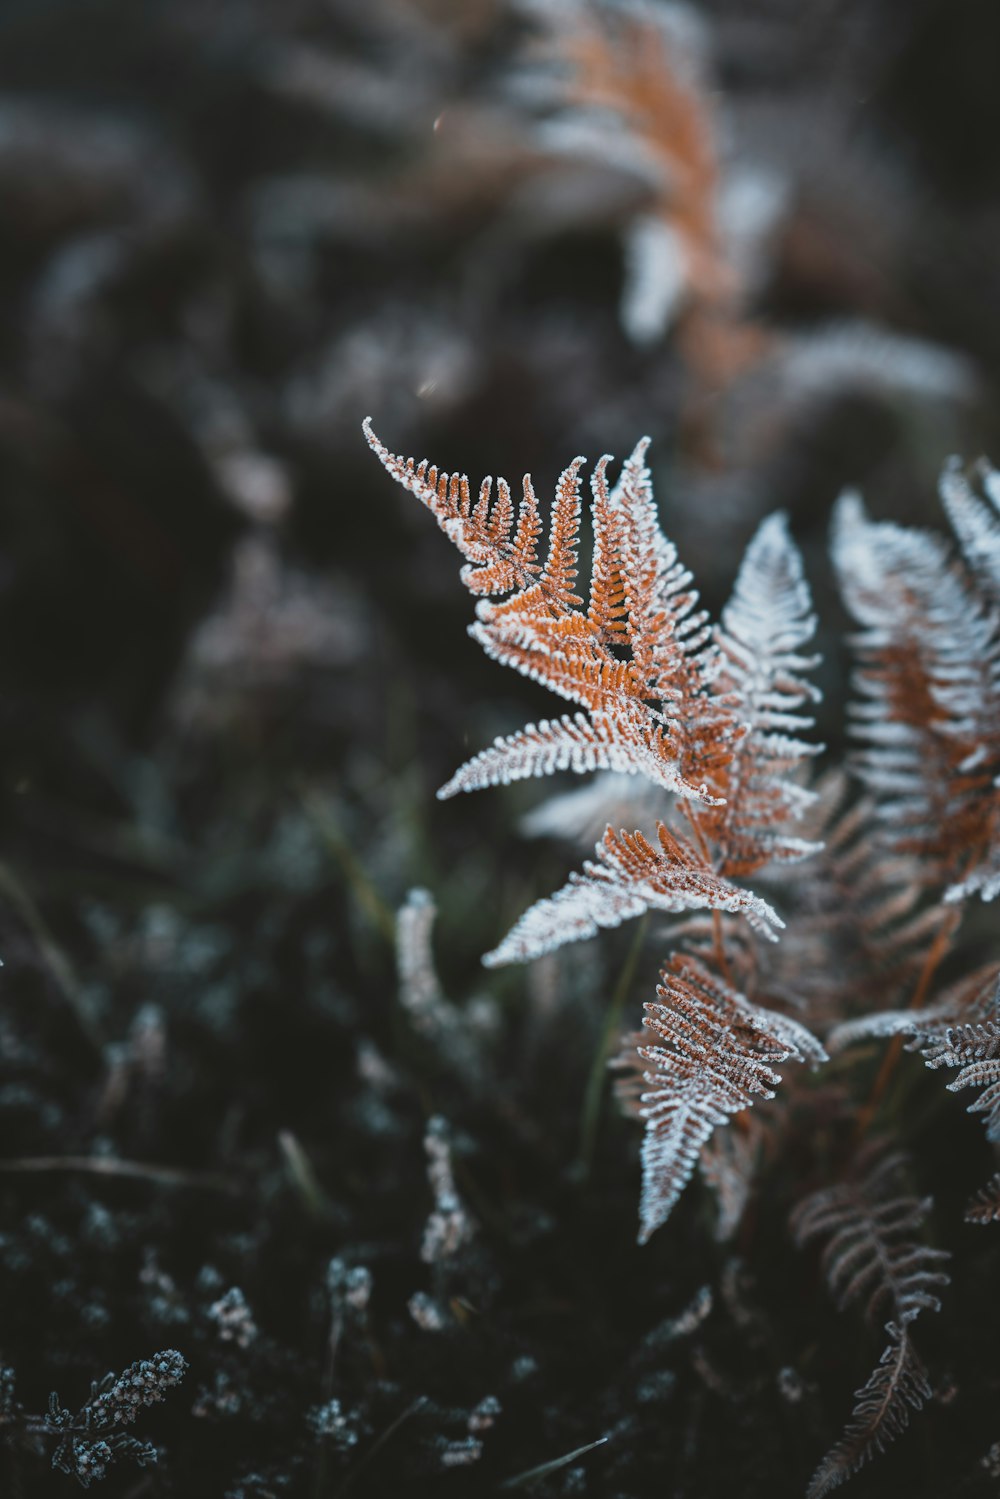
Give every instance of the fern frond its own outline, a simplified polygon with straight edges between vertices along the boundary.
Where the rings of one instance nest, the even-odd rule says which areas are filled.
[[[388,471],[427,505],[469,561],[462,577],[480,598],[471,632],[490,656],[541,682],[582,710],[501,737],[462,767],[440,792],[444,795],[560,770],[626,772],[679,796],[692,830],[688,838],[658,818],[656,844],[641,833],[607,827],[594,855],[559,891],[532,906],[484,962],[489,966],[532,959],[653,909],[675,914],[704,911],[742,917],[754,935],[773,942],[784,923],[768,901],[733,881],[768,863],[802,857],[816,846],[787,832],[814,799],[793,777],[814,749],[795,734],[811,725],[800,709],[818,695],[802,676],[815,662],[800,652],[814,626],[800,559],[781,516],[765,522],[750,546],[717,639],[675,549],[660,528],[642,439],[611,486],[605,456],[591,475],[594,544],[587,606],[574,591],[581,515],[579,458],[564,470],[557,489],[545,565],[538,563],[539,522],[529,479],[516,533],[508,486],[484,484],[474,505],[468,480],[390,454],[365,424],[368,441]],[[668,970],[660,1004],[649,1007],[646,1022],[671,1048],[640,1046],[638,1055],[657,1070],[642,1075],[657,1091],[637,1094],[637,1110],[645,1120],[643,1239],[664,1220],[715,1127],[771,1091],[778,1078],[770,1064],[790,1057],[816,1065],[827,1054],[800,1022],[749,1002],[692,957]],[[714,930],[712,955],[725,966],[723,944]]]
[[[975,572],[953,557],[940,539],[928,533],[868,520],[856,496],[841,499],[835,518],[833,550],[846,605],[863,629],[856,639],[860,665],[855,678],[860,700],[855,709],[856,733],[865,746],[858,759],[859,772],[875,798],[890,843],[899,850],[915,853],[925,861],[928,881],[950,882],[949,899],[959,900],[975,892],[990,900],[1000,889],[1000,609],[980,585],[986,558],[991,558],[996,535],[948,469],[944,489],[963,544],[975,564]]]
[[[717,1127],[751,1106],[756,1098],[772,1098],[781,1079],[773,1066],[785,1060],[814,1061],[823,1055],[822,1048],[802,1026],[751,1006],[696,958],[676,953],[662,973],[657,1002],[646,1003],[644,1022],[659,1044],[643,1044],[642,1033],[627,1037],[614,1066],[625,1074],[617,1088],[625,1108],[645,1121],[646,1130],[642,1153],[643,1174],[639,1243],[643,1243],[665,1221],[698,1164],[701,1151]]]
[[[826,1042],[832,1056],[863,1040],[903,1036],[907,1051],[919,1051],[929,1068],[949,1067],[962,1069],[947,1088],[955,1093],[967,1087],[983,1087],[983,1094],[968,1107],[967,1113],[984,1113],[988,1140],[1000,1142],[1000,984],[995,963],[990,963],[950,986],[933,1005],[917,1010],[895,1010],[863,1016],[834,1028]],[[967,1208],[967,1221],[985,1223],[991,1220],[975,1198]]]
[[[593,937],[600,928],[614,927],[653,908],[672,913],[701,909],[725,911],[744,916],[758,934],[776,941],[773,929],[784,926],[780,917],[765,901],[719,876],[692,842],[674,833],[664,822],[657,823],[659,850],[638,831],[616,833],[609,827],[595,850],[598,861],[585,861],[582,874],[573,872],[564,888],[530,906],[501,944],[483,959],[490,966],[527,961],[568,942]]]
[[[432,945],[436,906],[428,890],[411,889],[396,916],[396,959],[399,1001],[415,1030],[464,1077],[479,1077],[482,1071],[482,1059],[476,1038],[465,1014],[445,996],[435,966]]]
[[[492,492],[492,477],[483,480],[477,501],[473,505],[468,476],[440,471],[425,460],[421,462],[390,453],[373,432],[369,417],[362,426],[369,445],[391,476],[429,509],[445,532],[471,564],[462,570],[462,581],[475,594],[505,593],[515,588],[526,589],[542,571],[538,558],[538,539],[542,530],[537,501],[529,477],[525,476],[522,500],[515,529],[510,487],[504,479],[498,481],[496,498]]]
[[[660,530],[644,460],[646,439],[638,445],[613,490],[608,487],[606,456],[592,473],[594,548],[588,607],[574,591],[581,515],[580,458],[564,469],[556,489],[545,564],[538,562],[542,526],[530,477],[523,479],[524,496],[515,529],[509,485],[485,480],[474,504],[469,479],[390,453],[365,421],[366,440],[389,473],[428,508],[467,560],[462,580],[480,599],[470,633],[492,658],[533,679],[584,710],[590,720],[588,753],[573,753],[568,741],[580,724],[579,716],[542,731],[544,749],[534,726],[492,747],[452,777],[443,794],[559,769],[614,768],[645,776],[676,794],[712,803],[707,781],[727,761],[741,732],[731,711],[710,691],[717,658],[689,576]],[[617,755],[602,756],[595,746],[619,742]]]
[[[821,845],[788,835],[787,830],[815,800],[815,793],[788,778],[803,762],[823,749],[796,736],[815,722],[801,712],[803,704],[819,701],[820,691],[801,674],[816,667],[820,658],[800,653],[816,629],[810,593],[804,578],[800,555],[789,535],[786,518],[778,512],[762,522],[745,555],[717,637],[721,652],[721,667],[715,688],[733,707],[745,733],[726,768],[725,801],[705,820],[722,856],[720,873],[744,878],[771,860],[799,860],[817,852]]]
[[[994,602],[1000,604],[1000,473],[985,461],[979,465],[978,471],[986,502],[977,497],[963,472],[960,460],[953,458],[945,465],[940,482],[941,498],[966,561]]]
[[[971,1024],[950,1028],[942,1039],[924,1047],[922,1053],[928,1067],[935,1069],[942,1066],[961,1069],[958,1075],[947,1087],[949,1092],[957,1092],[968,1087],[981,1087],[985,1091],[967,1108],[970,1113],[980,1112],[985,1114],[987,1138],[993,1142],[1000,1141],[1000,1026],[994,1020],[982,1024]]]
[[[798,1247],[818,1238],[827,1239],[820,1262],[839,1311],[863,1301],[865,1319],[870,1323],[884,1317],[889,1343],[864,1387],[857,1392],[853,1418],[842,1438],[817,1468],[808,1490],[808,1499],[818,1499],[846,1480],[907,1427],[911,1410],[919,1410],[932,1392],[911,1338],[910,1325],[923,1310],[940,1310],[938,1291],[951,1281],[942,1267],[949,1254],[921,1243],[917,1237],[932,1201],[896,1191],[896,1181],[906,1161],[901,1153],[892,1153],[877,1161],[862,1177],[815,1192],[798,1204],[789,1221]]]
[[[807,1499],[821,1499],[853,1475],[870,1459],[880,1453],[908,1427],[911,1411],[919,1411],[931,1397],[932,1391],[926,1372],[904,1325],[889,1322],[885,1325],[890,1341],[865,1385],[855,1393],[856,1401],[853,1417],[841,1440],[824,1459],[812,1477],[807,1492]]]
[[[930,1288],[947,1284],[950,1278],[937,1267],[950,1257],[946,1252],[923,1246],[914,1237],[931,1208],[931,1200],[891,1193],[906,1158],[895,1152],[878,1163],[860,1182],[841,1183],[812,1194],[797,1206],[789,1220],[798,1248],[820,1236],[828,1239],[820,1262],[839,1311],[863,1298],[865,1320],[871,1322],[886,1316],[902,1320],[925,1309],[940,1310],[940,1301]]]
[[[513,734],[497,737],[492,745],[466,762],[436,794],[441,801],[463,792],[567,770],[579,773],[601,770],[642,777],[665,790],[685,795],[688,789],[667,749],[665,734],[638,705],[625,702],[613,717],[595,712],[589,719],[581,713],[528,725]]]

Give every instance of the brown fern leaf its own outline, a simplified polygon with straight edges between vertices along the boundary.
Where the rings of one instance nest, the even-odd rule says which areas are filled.
[[[508,485],[499,482],[495,502],[487,479],[474,505],[467,476],[447,474],[388,452],[365,422],[367,440],[389,473],[426,505],[469,562],[461,577],[474,594],[509,595],[498,603],[482,596],[470,633],[493,658],[534,679],[583,709],[585,714],[529,726],[522,734],[504,737],[453,776],[440,796],[559,769],[612,769],[642,775],[680,795],[711,801],[706,776],[718,774],[740,732],[733,715],[709,691],[716,658],[687,573],[659,528],[644,460],[646,441],[639,444],[613,491],[607,486],[605,457],[597,466],[592,479],[595,546],[588,609],[574,591],[580,520],[579,458],[564,471],[557,487],[545,564],[538,563],[539,518],[530,478],[523,480],[524,500],[515,531]]]
[[[723,913],[743,917],[755,936],[773,940],[783,921],[768,903],[733,880],[773,862],[802,857],[814,846],[787,833],[813,799],[795,777],[813,748],[786,731],[809,726],[798,710],[817,694],[800,675],[815,663],[799,651],[813,630],[808,590],[783,517],[764,522],[750,547],[717,640],[698,604],[690,576],[659,526],[642,440],[610,487],[604,457],[591,474],[594,546],[587,608],[574,592],[580,516],[580,459],[565,470],[558,486],[546,563],[537,563],[537,513],[529,480],[524,485],[530,523],[515,525],[506,485],[494,504],[488,482],[474,507],[468,481],[391,455],[366,426],[367,439],[387,470],[429,507],[472,564],[462,575],[482,597],[471,633],[490,654],[576,703],[581,711],[504,736],[460,769],[439,795],[563,769],[617,771],[640,776],[682,798],[692,833],[688,838],[658,818],[656,845],[641,832],[607,828],[592,860],[557,893],[534,904],[484,963],[526,961],[650,910]],[[647,1121],[643,1239],[666,1217],[713,1129],[778,1081],[768,1062],[789,1057],[816,1062],[826,1057],[818,1041],[796,1021],[752,1005],[693,958],[675,973],[678,1008],[655,1005],[646,1022],[673,1043],[673,1050],[640,1048],[641,1057],[657,1065],[657,1093],[641,1096],[637,1109]],[[718,927],[711,956],[724,974],[728,966]]]
[[[816,1238],[828,1239],[820,1261],[839,1311],[863,1299],[865,1320],[870,1323],[888,1316],[900,1321],[925,1309],[940,1310],[939,1300],[930,1287],[947,1285],[949,1277],[936,1267],[949,1257],[947,1253],[920,1245],[913,1236],[923,1223],[932,1204],[930,1198],[921,1199],[894,1191],[907,1158],[895,1151],[877,1162],[863,1177],[816,1191],[797,1205],[789,1221],[798,1248]]]
[[[852,1419],[840,1441],[826,1456],[811,1478],[806,1499],[820,1499],[844,1482],[906,1430],[909,1424],[911,1411],[919,1411],[932,1396],[932,1387],[906,1327],[891,1321],[885,1325],[890,1341],[882,1354],[878,1365],[862,1388],[855,1392],[856,1402]]]
[[[648,158],[655,162],[661,188],[657,212],[680,244],[689,294],[712,303],[729,297],[734,281],[722,254],[714,216],[718,177],[712,122],[692,71],[651,16],[620,14],[618,26],[600,25],[592,12],[586,24],[575,26],[564,47],[577,67],[572,89],[581,104],[613,111],[631,129]]]
[[[650,1044],[641,1032],[626,1038],[614,1067],[625,1074],[618,1084],[618,1094],[627,1110],[645,1121],[639,1243],[643,1243],[665,1221],[698,1164],[701,1151],[717,1127],[751,1106],[756,1098],[772,1098],[781,1079],[773,1066],[789,1058],[816,1063],[826,1054],[807,1030],[788,1018],[755,1008],[695,958],[676,953],[662,973],[657,1002],[646,1003],[644,1023],[660,1044]]]
[[[956,901],[975,891],[988,901],[1000,891],[1000,598],[995,585],[1000,566],[1000,527],[968,491],[955,467],[946,470],[941,487],[965,556],[955,558],[939,538],[918,530],[868,521],[856,496],[842,498],[835,522],[833,552],[847,606],[863,629],[856,639],[860,665],[855,677],[860,699],[855,711],[858,736],[864,744],[857,766],[876,803],[890,844],[923,859],[927,883],[950,883],[948,898]]]
[[[671,19],[639,4],[616,6],[614,11],[565,12],[555,23],[560,53],[573,67],[567,96],[570,112],[548,125],[547,140],[610,156],[650,184],[650,206],[631,221],[626,233],[626,272],[621,315],[626,332],[636,343],[652,342],[676,324],[681,351],[700,383],[715,392],[759,355],[765,343],[762,333],[740,318],[739,279],[728,261],[717,221],[718,166],[712,112],[697,47]]]
[[[813,1475],[807,1499],[818,1499],[846,1480],[907,1427],[911,1410],[919,1410],[931,1393],[926,1373],[912,1343],[911,1324],[923,1310],[941,1310],[937,1291],[950,1282],[942,1266],[949,1254],[922,1244],[917,1237],[932,1203],[897,1191],[898,1179],[907,1161],[901,1153],[890,1153],[857,1178],[815,1192],[798,1204],[789,1221],[798,1247],[819,1238],[827,1240],[820,1262],[839,1311],[861,1301],[868,1323],[884,1318],[889,1343],[866,1385],[859,1391],[850,1426]],[[866,1151],[857,1164],[859,1173],[871,1160],[878,1147]]]

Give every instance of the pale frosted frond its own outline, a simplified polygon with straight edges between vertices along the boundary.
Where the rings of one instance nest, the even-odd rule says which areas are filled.
[[[656,1044],[643,1043],[642,1035],[627,1038],[615,1066],[625,1074],[617,1088],[625,1107],[645,1122],[646,1130],[642,1152],[643,1184],[640,1210],[640,1242],[645,1242],[667,1217],[696,1168],[703,1148],[716,1129],[761,1098],[772,1098],[781,1079],[773,1066],[789,1058],[802,1060],[803,1053],[787,1032],[777,1036],[764,1013],[756,1010],[696,958],[674,954],[658,989],[659,1003],[646,1003],[644,1024]]]
[[[788,831],[814,799],[814,795],[791,778],[804,762],[823,749],[798,737],[815,722],[801,708],[820,699],[819,690],[802,675],[817,666],[819,658],[801,652],[815,631],[815,619],[799,553],[788,532],[786,517],[778,512],[764,521],[749,545],[718,632],[722,664],[715,688],[732,706],[746,731],[726,769],[726,800],[708,822],[722,855],[721,873],[745,876],[771,860],[798,860],[816,851],[820,845],[789,836]]]
[[[866,1041],[892,1038],[896,1036],[912,1037],[925,1012],[909,1010],[889,1010],[860,1016],[836,1026],[826,1038],[826,1045],[831,1055],[837,1055],[853,1046]]]
[[[496,950],[483,959],[490,967],[513,961],[527,961],[565,943],[591,937],[601,928],[614,927],[653,908],[673,913],[697,909],[713,909],[743,915],[761,935],[773,938],[773,928],[784,925],[768,903],[717,875],[696,847],[660,822],[658,850],[639,832],[614,832],[610,827],[596,849],[597,861],[585,861],[583,873],[572,873],[568,884],[551,897],[539,901],[527,911]]]
[[[418,888],[410,891],[396,918],[396,951],[400,1001],[419,1030],[432,1033],[451,1024],[452,1007],[443,994],[434,963],[431,942],[437,907],[428,891]]]
[[[478,1076],[482,1069],[480,1050],[467,1014],[447,999],[440,983],[433,958],[432,939],[437,907],[428,891],[418,888],[410,891],[396,918],[396,956],[399,1000],[416,1032],[458,1071],[467,1076]]]
[[[863,744],[857,768],[876,801],[885,837],[893,847],[922,856],[926,883],[950,882],[953,899],[974,892],[996,894],[1000,856],[1000,614],[979,589],[986,512],[962,489],[953,471],[946,471],[945,484],[957,530],[968,552],[975,545],[978,573],[965,569],[936,536],[913,529],[869,521],[857,496],[842,497],[835,516],[833,551],[846,605],[862,628],[855,642],[859,657],[854,731]]]
[[[831,1055],[839,1054],[858,1042],[900,1036],[908,1037],[908,1050],[917,1050],[943,1042],[949,1030],[958,1025],[977,1025],[993,1019],[997,1011],[996,987],[997,981],[996,963],[991,963],[972,972],[948,987],[933,1004],[921,1008],[895,1009],[864,1014],[835,1027],[825,1039]]]
[[[949,1091],[956,1092],[969,1087],[983,1088],[983,1092],[968,1108],[969,1113],[980,1112],[985,1114],[987,1138],[994,1142],[1000,1141],[1000,1027],[994,1020],[979,1024],[968,1024],[950,1028],[942,1038],[927,1045],[921,1051],[929,1068],[945,1067],[961,1069],[955,1079],[947,1085]]]
[[[1000,474],[989,464],[983,463],[979,470],[985,500],[979,498],[965,476],[959,459],[953,457],[945,466],[940,479],[940,494],[953,529],[970,568],[978,575],[992,600],[1000,606]]]
[[[996,788],[995,805],[991,822],[989,850],[984,864],[966,878],[949,886],[943,898],[950,904],[957,904],[976,894],[986,903],[993,901],[1000,892],[1000,782]]]
[[[600,714],[589,719],[580,713],[529,725],[514,734],[498,736],[493,745],[466,762],[437,793],[439,799],[448,799],[455,794],[562,771],[585,773],[601,770],[642,777],[663,789],[684,795],[688,789],[670,758],[663,753],[663,731],[632,705],[626,703],[613,721]]]

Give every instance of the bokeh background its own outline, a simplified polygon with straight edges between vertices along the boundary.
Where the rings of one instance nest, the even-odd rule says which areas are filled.
[[[996,394],[1000,365],[1000,11],[991,0],[705,0],[689,5],[513,0],[4,0],[0,22],[0,933],[0,1153],[25,1167],[0,1176],[0,1364],[17,1372],[0,1419],[5,1494],[68,1493],[74,1477],[47,1469],[46,1437],[24,1434],[16,1405],[41,1412],[54,1385],[74,1411],[103,1371],[176,1345],[193,1367],[161,1428],[165,1457],[156,1472],[115,1468],[108,1494],[278,1495],[482,1490],[617,1430],[607,1452],[537,1480],[539,1493],[798,1493],[867,1365],[846,1348],[825,1406],[801,1329],[745,1330],[783,1295],[787,1266],[750,1314],[734,1268],[720,1346],[680,1375],[656,1363],[700,1283],[697,1209],[641,1254],[633,1248],[634,1134],[608,1118],[589,1180],[572,1173],[588,1067],[628,941],[485,984],[477,960],[532,897],[562,882],[568,851],[519,836],[531,787],[438,806],[432,794],[471,749],[547,710],[542,693],[486,662],[463,633],[471,613],[448,542],[373,461],[360,432],[366,414],[390,449],[480,474],[532,471],[543,496],[574,453],[624,455],[646,433],[665,527],[717,611],[760,517],[786,508],[820,607],[826,741],[842,746],[846,660],[825,545],[830,506],[844,486],[861,487],[875,515],[937,525],[936,477],[947,455],[1000,454]],[[483,1240],[460,1285],[430,1287],[452,1319],[437,1341],[406,1309],[430,1272],[418,1252],[427,1212],[425,1120],[450,1117]],[[473,1018],[465,1051],[408,1032],[395,1002],[394,913],[414,886],[429,888],[440,909],[436,948],[445,988]],[[913,1493],[946,1491],[931,1420],[898,1469]],[[989,1492],[985,1430],[973,1421],[948,1491]],[[210,1307],[236,1286],[254,1311],[253,1338],[223,1337]],[[176,1169],[185,1181],[99,1176],[98,1160]],[[372,1272],[371,1313],[345,1300],[343,1274]],[[705,1442],[738,1383],[731,1451]],[[965,1368],[984,1358],[972,1315],[963,1326]],[[514,1414],[469,1423],[488,1395]],[[404,1413],[407,1428],[358,1465]],[[640,958],[637,995],[656,971]]]

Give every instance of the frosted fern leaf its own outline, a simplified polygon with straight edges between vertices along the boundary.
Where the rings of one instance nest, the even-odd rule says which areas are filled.
[[[799,860],[817,851],[822,845],[789,836],[786,829],[815,801],[815,794],[789,778],[803,761],[819,753],[823,747],[797,738],[815,722],[801,711],[804,704],[818,702],[821,693],[803,674],[816,666],[820,658],[800,653],[816,629],[809,589],[804,579],[800,555],[788,532],[786,517],[777,512],[763,521],[746,552],[717,635],[722,660],[715,690],[725,695],[746,731],[726,769],[725,800],[711,816],[711,831],[722,855],[721,873],[745,877],[770,860]]]
[[[588,605],[575,592],[581,511],[579,458],[563,471],[557,486],[545,563],[539,560],[540,515],[530,477],[523,478],[523,497],[516,521],[507,481],[485,480],[475,501],[467,478],[391,454],[365,423],[367,440],[387,471],[429,509],[468,561],[461,579],[480,599],[470,632],[487,654],[576,704],[582,713],[502,738],[453,777],[442,795],[563,768],[585,771],[606,768],[639,774],[680,795],[710,802],[706,774],[730,753],[730,740],[738,731],[731,713],[710,694],[718,659],[688,574],[659,528],[645,461],[647,439],[639,443],[613,490],[607,482],[607,456],[596,465],[591,480],[594,544]]]
[[[862,628],[857,640],[855,731],[863,746],[856,764],[873,796],[890,845],[923,858],[926,882],[948,884],[947,898],[956,902],[976,892],[989,901],[1000,891],[1000,605],[996,585],[1000,529],[986,505],[975,498],[954,464],[945,469],[941,492],[959,540],[962,556],[954,556],[940,538],[914,529],[869,521],[856,495],[843,497],[835,517],[833,550],[846,605]],[[995,509],[996,482],[990,481]]]
[[[776,941],[774,929],[784,925],[779,916],[764,900],[718,876],[691,842],[676,835],[662,822],[657,826],[660,848],[656,848],[638,831],[616,833],[609,827],[596,849],[597,861],[585,861],[583,874],[572,873],[567,884],[553,895],[538,902],[525,913],[498,948],[483,959],[490,966],[532,959],[565,943],[594,936],[600,928],[614,927],[653,908],[673,913],[697,909],[719,910],[743,915],[758,934]]]
[[[387,471],[424,504],[467,559],[462,579],[479,600],[470,633],[491,657],[548,686],[577,710],[501,737],[460,769],[440,792],[443,796],[561,770],[628,774],[675,796],[691,836],[656,818],[657,840],[608,826],[594,856],[561,890],[532,906],[485,961],[490,966],[533,958],[654,909],[673,914],[703,911],[743,917],[754,936],[773,942],[784,923],[769,902],[735,882],[768,864],[803,857],[817,846],[789,832],[813,801],[800,776],[815,748],[800,737],[812,722],[801,710],[819,695],[803,676],[816,662],[801,652],[815,626],[799,557],[782,516],[764,522],[748,550],[720,630],[714,634],[687,572],[659,524],[642,440],[610,485],[607,456],[591,472],[593,547],[587,601],[575,592],[581,511],[579,458],[563,471],[550,515],[546,561],[540,561],[541,520],[530,478],[525,477],[517,517],[507,483],[484,481],[475,500],[468,479],[390,453],[365,423],[367,439]],[[668,1053],[658,1048],[657,1128],[647,1132],[645,1234],[668,1213],[713,1129],[778,1082],[769,1062],[791,1056],[815,1062],[826,1056],[809,1032],[786,1017],[751,1006],[720,980],[714,1004],[718,1057],[710,1044]],[[675,1026],[662,1013],[647,1023]]]
[[[753,1105],[755,1098],[772,1099],[781,1078],[773,1067],[786,1059],[816,1062],[826,1054],[807,1030],[787,1018],[754,1008],[696,958],[674,954],[658,988],[659,1002],[646,1003],[644,1025],[652,1033],[653,1045],[642,1033],[627,1038],[614,1066],[625,1074],[617,1088],[626,1108],[645,1122],[639,1242],[643,1243],[665,1221],[698,1164],[702,1149],[718,1127]]]

